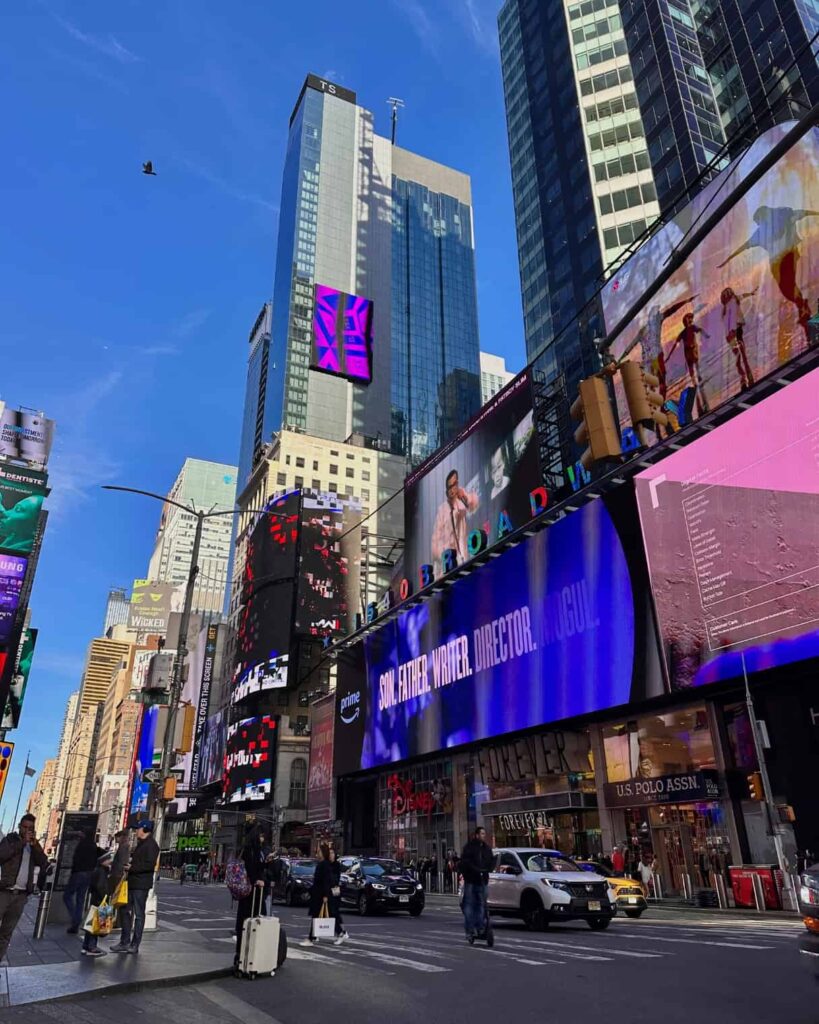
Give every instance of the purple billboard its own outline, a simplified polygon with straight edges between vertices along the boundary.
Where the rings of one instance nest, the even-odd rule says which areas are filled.
[[[371,300],[343,292],[325,285],[316,284],[315,295],[310,368],[345,378],[356,383],[370,384],[372,378],[372,321],[373,305]]]
[[[8,555],[0,555],[0,643],[8,643],[12,635],[13,631],[28,560],[24,557]]]

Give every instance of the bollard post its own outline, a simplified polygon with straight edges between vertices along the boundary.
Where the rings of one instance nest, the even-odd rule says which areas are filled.
[[[724,880],[721,875],[717,874],[715,876],[715,885],[714,887],[716,892],[718,905],[720,909],[728,909],[728,905],[726,888]]]
[[[45,927],[47,920],[52,892],[52,886],[48,885],[40,894],[34,926],[33,938],[39,940],[43,938]]]
[[[752,885],[754,893],[754,898],[757,911],[763,912],[767,909],[762,881],[758,874],[754,873],[752,876]]]

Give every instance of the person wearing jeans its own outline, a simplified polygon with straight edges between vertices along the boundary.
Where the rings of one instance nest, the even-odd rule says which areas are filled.
[[[463,904],[464,924],[467,940],[472,942],[478,933],[484,930],[486,922],[488,876],[494,865],[494,856],[491,849],[485,841],[486,833],[485,828],[479,827],[464,848],[459,865],[459,869],[464,878],[464,900]]]
[[[159,847],[153,836],[154,823],[146,818],[137,824],[137,843],[133,851],[128,872],[128,902],[123,918],[121,938],[119,943],[111,947],[112,952],[134,954],[138,953],[144,929],[148,894],[153,887],[156,865],[159,858]]]
[[[32,814],[24,814],[20,820],[18,833],[9,833],[0,842],[0,960],[4,959],[14,931],[22,914],[29,896],[33,893],[35,886],[35,870],[47,867],[48,860],[35,835],[36,820]]]
[[[83,917],[85,900],[92,874],[96,868],[99,856],[104,852],[95,842],[93,830],[84,832],[74,851],[70,876],[63,894],[64,903],[69,914],[68,934],[76,934],[79,930]]]

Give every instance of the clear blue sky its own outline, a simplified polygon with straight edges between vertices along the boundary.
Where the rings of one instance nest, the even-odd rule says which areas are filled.
[[[57,420],[57,441],[51,463],[52,513],[32,599],[33,622],[41,631],[20,729],[9,737],[19,744],[3,804],[12,813],[28,747],[36,769],[56,750],[66,697],[79,683],[87,643],[101,632],[108,588],[144,574],[160,509],[145,499],[100,492],[100,484],[114,482],[165,492],[186,456],[232,462],[237,459],[248,330],[272,287],[281,174],[288,119],[306,72],[313,71],[357,91],[359,102],[375,113],[378,132],[389,133],[388,96],[404,98],[398,141],[408,148],[468,172],[473,180],[482,348],[504,355],[513,370],[524,365],[520,295],[496,23],[500,0],[318,0],[303,4],[266,0],[170,0],[152,5],[139,0],[20,0],[5,14],[0,41],[0,80],[5,98],[0,186],[4,199],[0,284],[3,341],[0,398],[41,409]],[[152,159],[159,176],[142,176],[141,163]]]

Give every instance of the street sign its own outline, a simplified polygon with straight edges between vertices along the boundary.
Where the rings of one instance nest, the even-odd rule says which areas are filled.
[[[162,782],[163,778],[163,772],[159,769],[148,769],[142,772],[142,781],[152,784],[157,784]]]

